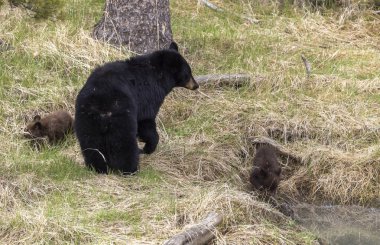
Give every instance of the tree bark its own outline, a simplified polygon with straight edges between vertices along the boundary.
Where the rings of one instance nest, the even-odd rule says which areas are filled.
[[[93,33],[94,38],[119,46],[125,46],[132,51],[141,54],[164,48],[168,48],[172,40],[172,34],[170,20],[169,0],[106,0],[105,8],[103,17],[95,27]]]

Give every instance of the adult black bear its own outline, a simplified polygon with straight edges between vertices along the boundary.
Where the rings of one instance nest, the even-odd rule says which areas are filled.
[[[79,93],[76,100],[75,129],[86,165],[93,168],[100,173],[107,173],[109,169],[118,170],[125,174],[137,172],[138,167],[139,151],[136,136],[145,143],[143,152],[149,154],[155,150],[159,140],[156,128],[155,118],[166,96],[175,87],[183,87],[194,90],[199,87],[192,75],[191,68],[183,57],[179,54],[177,45],[173,42],[168,50],[161,50],[145,55],[137,56],[125,61],[119,61],[108,63],[94,70]]]
[[[253,187],[257,190],[268,190],[273,193],[275,192],[277,188],[280,181],[281,166],[277,159],[276,150],[275,148],[269,145],[260,145],[257,150],[255,156],[253,160],[253,169],[250,176],[250,181]]]

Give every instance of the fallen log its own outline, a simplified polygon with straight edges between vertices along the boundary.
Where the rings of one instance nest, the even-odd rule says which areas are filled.
[[[244,84],[248,83],[251,78],[251,76],[247,74],[210,74],[208,75],[204,75],[196,76],[195,79],[200,85],[206,85],[227,86],[232,86],[239,87],[243,85]]]
[[[212,240],[215,236],[215,231],[216,227],[221,223],[223,218],[222,215],[218,214],[214,212],[210,212],[207,216],[202,222],[176,235],[164,243],[164,245],[202,245],[206,244]]]

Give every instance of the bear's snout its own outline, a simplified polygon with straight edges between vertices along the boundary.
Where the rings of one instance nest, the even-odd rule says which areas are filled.
[[[192,90],[195,90],[199,88],[199,84],[195,81],[193,77],[191,77],[187,83],[186,82],[185,88]]]

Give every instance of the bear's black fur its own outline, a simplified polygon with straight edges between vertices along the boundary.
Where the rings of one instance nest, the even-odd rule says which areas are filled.
[[[79,93],[76,101],[75,130],[86,165],[93,168],[100,173],[107,173],[109,168],[126,174],[136,172],[138,167],[139,153],[136,136],[145,143],[142,153],[151,154],[156,148],[159,138],[156,128],[155,118],[167,94],[175,87],[183,87],[194,90],[199,87],[192,75],[191,68],[183,57],[179,54],[177,45],[173,42],[168,50],[161,50],[145,55],[137,56],[125,61],[119,61],[108,63],[94,70]]]
[[[276,150],[275,148],[269,145],[260,145],[257,150],[255,156],[253,160],[253,169],[250,176],[250,181],[254,189],[259,190],[268,190],[273,193],[275,192],[277,188],[280,181],[281,166],[277,159]]]

